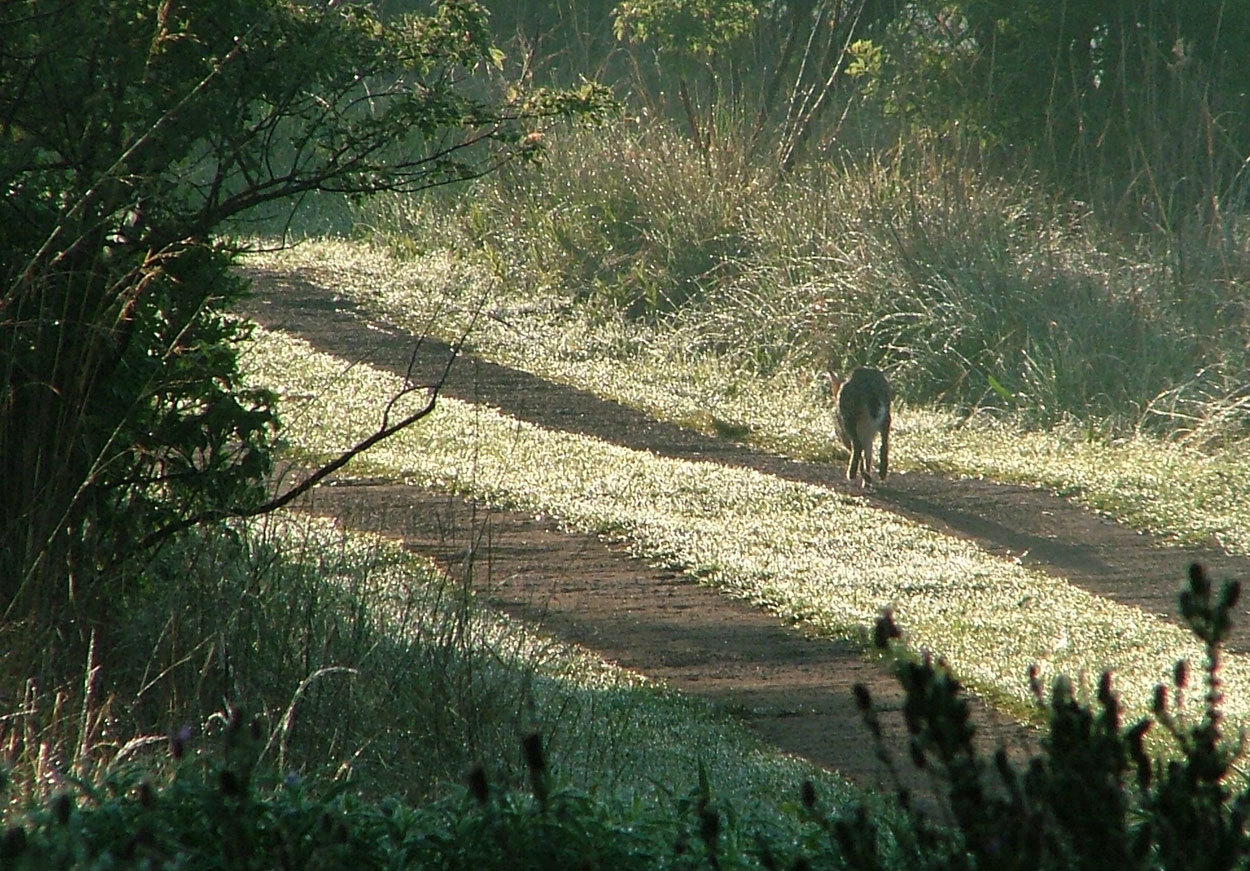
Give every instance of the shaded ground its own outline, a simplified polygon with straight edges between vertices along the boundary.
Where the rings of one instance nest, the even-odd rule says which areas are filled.
[[[881,665],[853,644],[811,639],[752,606],[725,598],[675,573],[652,567],[594,536],[565,534],[541,519],[478,506],[404,485],[367,482],[317,488],[305,507],[340,518],[347,526],[389,533],[455,572],[471,566],[475,582],[505,611],[538,623],[554,635],[582,644],[608,659],[728,708],[775,745],[877,788],[890,782],[853,704],[851,687],[863,682],[886,714],[882,722],[892,748],[905,748],[898,690]],[[872,503],[1060,577],[1100,595],[1154,613],[1171,615],[1189,562],[1204,561],[1216,579],[1250,577],[1250,559],[1231,557],[1213,548],[1190,550],[1162,547],[1152,539],[1040,490],[906,471],[865,497]],[[672,457],[749,468],[793,480],[846,489],[841,468],[786,459],[660,422],[586,392],[547,382],[524,372],[465,356],[455,362],[442,395],[492,405],[517,418]],[[451,352],[445,344],[365,321],[353,304],[297,274],[254,274],[256,295],[243,310],[263,325],[296,333],[326,352],[411,376],[418,383],[434,383],[443,372]],[[975,704],[984,750],[1001,743],[1020,749],[1035,739],[1028,730]],[[1238,619],[1232,647],[1250,651],[1250,625]]]

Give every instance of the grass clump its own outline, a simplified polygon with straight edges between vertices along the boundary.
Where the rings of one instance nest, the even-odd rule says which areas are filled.
[[[706,779],[699,797],[676,796],[672,805],[623,803],[552,783],[537,733],[526,737],[532,777],[527,791],[490,783],[481,769],[473,770],[468,788],[458,787],[439,798],[414,805],[394,798],[362,799],[341,787],[329,789],[291,775],[278,779],[258,761],[259,730],[236,713],[218,744],[193,754],[176,747],[168,775],[133,767],[76,790],[65,790],[8,825],[0,842],[0,856],[11,869],[138,867],[183,867],[241,869],[358,867],[364,869],[401,868],[474,869],[492,867],[552,868],[587,864],[599,868],[672,867],[675,861],[692,868],[723,855],[729,868],[759,867],[748,838],[753,824],[733,818],[721,829],[722,808],[714,803]],[[789,840],[767,831],[783,850]],[[708,834],[715,818],[716,836]]]
[[[691,864],[699,853],[714,857],[722,848],[707,838],[701,848],[681,850],[684,832],[694,826],[684,816],[685,798],[676,807],[620,805],[564,786],[553,787],[537,733],[527,737],[532,776],[529,793],[490,785],[481,769],[473,771],[469,789],[458,788],[442,798],[416,805],[394,799],[363,800],[340,787],[326,790],[292,775],[279,780],[258,763],[259,730],[235,714],[219,745],[185,758],[186,748],[176,748],[171,773],[159,776],[134,768],[77,791],[64,791],[8,827],[0,843],[0,856],[11,869],[138,867],[183,867],[241,869],[358,867],[364,869],[401,868],[474,869],[492,867],[553,868],[587,863],[600,868],[666,867],[684,853]],[[736,832],[732,835],[729,867],[759,867],[737,851]],[[705,817],[715,813],[706,800],[699,805]]]
[[[5,627],[14,669],[5,676],[22,675],[21,704],[0,723],[0,747],[14,771],[15,797],[40,795],[65,786],[68,779],[97,777],[134,758],[172,733],[214,734],[228,717],[227,705],[250,710],[264,729],[265,761],[284,770],[413,797],[422,796],[485,753],[499,757],[498,744],[535,691],[545,654],[533,640],[482,621],[460,590],[376,540],[341,535],[326,524],[280,514],[267,521],[235,526],[227,535],[192,535],[141,569],[146,592],[126,602],[126,620],[98,629],[89,660],[78,664],[79,681],[66,681],[73,667],[45,653],[44,644]]]
[[[398,250],[428,251],[443,247],[471,254],[521,298],[553,289],[568,300],[607,312],[621,311],[631,318],[649,317],[702,303],[713,278],[745,244],[735,214],[741,198],[732,186],[708,184],[701,159],[692,143],[680,137],[658,135],[630,121],[621,121],[608,132],[576,131],[547,153],[542,173],[502,170],[494,184],[481,187],[472,196],[446,200],[375,199],[365,206],[360,219],[371,237]]]

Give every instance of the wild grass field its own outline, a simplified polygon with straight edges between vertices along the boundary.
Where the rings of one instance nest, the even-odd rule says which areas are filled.
[[[756,473],[661,458],[569,433],[547,431],[483,407],[443,398],[429,420],[358,460],[354,472],[463,492],[510,507],[556,517],[575,528],[621,536],[649,559],[682,567],[694,577],[836,637],[866,638],[873,619],[885,607],[893,608],[915,650],[927,649],[943,657],[974,689],[1023,714],[1033,701],[1024,675],[1038,663],[1047,682],[1059,674],[1088,675],[1113,667],[1129,713],[1147,712],[1155,685],[1166,679],[1177,659],[1201,660],[1186,632],[1134,609],[1118,606],[1009,561],[988,556],[969,543],[944,536],[848,495],[786,482]],[[377,423],[369,412],[403,389],[402,379],[320,353],[279,333],[260,332],[246,360],[250,379],[293,396],[312,397],[287,414],[286,432],[293,448],[316,457],[332,456],[366,436]],[[1230,718],[1238,717],[1242,666],[1236,656],[1228,660]]]
[[[649,192],[653,207],[629,224],[638,233],[660,235],[631,256],[637,270],[663,252],[703,245],[695,218],[663,210],[662,204],[699,208],[741,182],[703,178],[703,198],[685,190],[700,173],[691,165],[658,167],[626,146],[614,163],[605,152],[623,135],[614,130],[574,137],[547,176],[530,178],[520,194],[512,182],[491,180],[464,203],[378,201],[362,210],[353,239],[321,238],[252,261],[274,268],[303,270],[346,297],[412,331],[454,340],[466,333],[474,353],[617,400],[661,418],[797,457],[831,460],[833,415],[821,392],[823,370],[878,364],[891,375],[901,400],[899,462],[909,467],[1039,486],[1062,493],[1133,526],[1187,543],[1212,541],[1238,554],[1250,549],[1250,518],[1242,495],[1250,490],[1241,343],[1237,315],[1249,305],[1236,278],[1197,277],[1178,288],[1163,257],[1132,263],[1149,251],[1100,237],[1097,229],[1035,223],[1047,204],[1039,192],[968,178],[953,192],[937,172],[900,178],[901,169],[850,167],[810,180],[805,192],[754,193],[748,184],[716,232],[740,238],[738,253],[714,258],[704,272],[684,277],[703,288],[680,305],[657,299],[644,317],[608,298],[603,275],[582,276],[564,263],[581,256],[579,269],[593,273],[621,254],[604,217],[561,218],[566,210],[590,209],[599,174],[617,173],[616,186],[635,198]],[[898,233],[875,218],[846,226],[869,203],[905,223],[930,227],[935,255],[1001,274],[950,278],[941,302],[925,303],[909,277],[880,274],[893,267],[942,272],[935,258],[909,263],[885,247]],[[648,265],[669,287],[683,280],[680,265]],[[805,234],[831,248],[818,257],[802,253],[794,238]],[[677,141],[651,148],[691,160]],[[569,240],[561,219],[577,225],[587,239]],[[960,353],[954,339],[981,347],[977,355]],[[595,193],[594,207],[611,209],[613,200]],[[812,223],[812,203],[827,211],[822,222]],[[1042,346],[1028,337],[1039,331],[1050,337]],[[948,329],[947,339],[916,332]],[[1223,296],[1208,289],[1208,281],[1227,287]],[[842,226],[828,226],[840,206]],[[695,235],[678,242],[675,227]],[[881,314],[887,302],[904,313]],[[763,211],[772,225],[754,222]]]
[[[21,855],[27,836],[79,838],[87,811],[151,804],[154,778],[176,793],[190,765],[226,759],[208,790],[213,810],[244,807],[233,762],[247,722],[267,795],[376,801],[392,836],[432,801],[441,815],[420,837],[449,845],[475,812],[491,826],[519,807],[523,825],[550,818],[532,741],[542,741],[557,788],[624,842],[695,867],[722,854],[742,867],[770,866],[765,841],[846,866],[903,867],[926,849],[896,808],[755,740],[730,717],[496,613],[471,590],[389,542],[284,511],[248,518],[266,488],[271,436],[279,464],[326,461],[420,398],[392,375],[233,318],[235,268],[300,276],[332,290],[373,318],[708,435],[835,467],[843,461],[822,376],[860,364],[883,368],[896,388],[894,469],[1041,487],[1169,543],[1250,555],[1250,283],[1242,64],[1250,20],[1219,3],[1219,26],[1195,32],[1164,4],[1075,34],[1037,3],[1024,16],[979,4],[806,4],[710,3],[692,20],[683,5],[661,4],[497,4],[493,17],[468,0],[394,31],[396,8],[267,6],[246,39],[190,14],[172,25],[167,5],[108,18],[68,3],[57,14],[82,26],[94,60],[60,63],[31,3],[1,23],[24,40],[0,68],[14,110],[5,122],[6,291],[0,305],[8,389],[0,399],[5,505],[0,650],[0,860]],[[1250,728],[1250,659],[1227,653],[1206,697],[1222,711],[1181,738],[1157,687],[1180,684],[1178,658],[1199,666],[1207,650],[1181,627],[832,488],[654,454],[522,421],[485,405],[442,397],[430,417],[353,460],[342,474],[377,476],[555,518],[822,637],[867,641],[883,607],[904,627],[898,662],[935,652],[980,698],[1022,719],[1041,714],[1027,671],[1072,678],[1080,701],[1114,709],[1097,675],[1111,668],[1124,720],[1084,720],[1087,732],[1154,715],[1150,752],[1203,763],[1203,738]],[[1227,828],[1172,841],[1250,844],[1231,791],[1244,766],[1229,741],[1203,771],[1234,774],[1199,798]],[[1073,75],[1036,76],[1022,23],[1048,26]],[[97,135],[102,115],[126,120],[125,143]],[[143,68],[139,92],[99,71]],[[954,867],[986,844],[951,840]],[[1180,867],[1150,831],[1158,850],[1142,867]],[[1116,794],[1134,777],[1119,744]],[[568,92],[529,91],[544,80],[577,82]],[[31,94],[93,94],[82,106]],[[619,104],[587,78],[614,78]],[[1164,805],[1120,809],[1139,822]]]
[[[1149,258],[1120,273],[1113,266],[1131,253],[1087,214],[1080,222],[1027,186],[1015,189],[936,162],[907,177],[896,168],[848,166],[805,177],[805,187],[766,190],[698,171],[680,140],[613,129],[561,141],[544,176],[490,179],[465,202],[376,200],[356,213],[350,238],[320,237],[249,261],[262,269],[293,270],[416,334],[466,340],[472,353],[616,400],[656,417],[795,457],[839,463],[831,408],[821,389],[821,370],[861,362],[883,365],[897,384],[896,466],[1043,487],[1179,544],[1214,543],[1236,554],[1250,549],[1250,466],[1232,360],[1234,333],[1193,307],[1206,304]],[[836,635],[862,635],[881,606],[894,606],[914,648],[937,651],[979,692],[1024,715],[1031,701],[1022,675],[1036,662],[1046,675],[1091,675],[1111,665],[1131,711],[1143,714],[1177,658],[1198,656],[1186,633],[842,497],[722,470],[715,476],[531,427],[443,400],[438,432],[373,454],[360,468],[452,488],[623,537],[650,558],[678,564],[702,580]],[[266,385],[328,399],[335,380],[365,377],[343,361],[323,360],[313,381],[284,382],[318,358],[265,333],[248,359]],[[321,456],[351,440],[313,427],[296,437],[300,420],[361,421],[347,406],[287,420],[299,448]],[[900,258],[899,226],[926,233],[928,259]],[[1231,658],[1229,705],[1240,705],[1241,662]],[[996,349],[992,356],[954,353],[953,338]],[[677,257],[734,241],[696,267]],[[353,381],[339,401],[388,392]],[[1170,381],[1166,368],[1203,372],[1204,380]],[[646,282],[683,289],[681,298],[647,291]],[[888,299],[902,314],[868,322]],[[636,246],[624,251],[611,235],[629,230]],[[1241,305],[1232,295],[1213,305],[1225,313]],[[919,298],[945,287],[939,305]],[[1040,330],[1050,337],[1045,347],[1027,338]],[[934,331],[945,317],[949,334],[939,342]],[[906,288],[922,272],[927,286]]]
[[[351,211],[352,234],[319,236],[248,258],[249,268],[298,273],[416,334],[466,340],[471,353],[608,397],[661,419],[795,457],[841,463],[821,374],[827,366],[882,364],[897,385],[895,467],[1042,486],[1179,543],[1215,541],[1232,553],[1250,551],[1250,463],[1240,430],[1245,405],[1220,367],[1168,389],[1162,368],[1200,365],[1195,353],[1233,353],[1222,330],[1196,336],[1194,309],[1141,305],[1123,337],[1107,331],[1102,306],[1120,307],[1120,290],[1092,233],[1072,224],[1031,246],[1036,193],[984,186],[955,203],[942,191],[911,191],[883,168],[829,170],[804,180],[809,188],[742,194],[711,223],[659,207],[713,208],[706,191],[682,192],[697,174],[609,147],[620,130],[575,135],[554,151],[546,176],[486,180],[463,200],[378,198]],[[524,780],[515,733],[531,726],[547,738],[558,776],[628,802],[675,801],[658,783],[695,782],[702,762],[728,802],[817,776],[827,794],[851,797],[844,785],[753,744],[732,723],[483,613],[470,597],[374,543],[284,517],[240,529],[225,579],[187,588],[213,591],[214,600],[148,598],[144,606],[171,615],[157,637],[128,639],[144,674],[135,699],[30,693],[7,734],[9,752],[29,773],[12,805],[57,788],[62,764],[88,777],[162,743],[159,734],[107,739],[158,694],[175,699],[166,715],[195,710],[214,697],[246,698],[267,717],[266,757],[276,765],[415,799],[445,791],[473,761],[485,759],[504,783]],[[642,555],[829,636],[864,639],[881,607],[892,607],[911,650],[939,653],[977,694],[1024,718],[1038,714],[1025,675],[1037,663],[1043,680],[1071,674],[1088,700],[1094,674],[1113,668],[1127,717],[1145,716],[1177,659],[1201,662],[1202,652],[1187,632],[842,495],[745,472],[693,466],[519,423],[488,409],[442,399],[430,420],[358,458],[345,472],[403,479],[558,518],[572,527],[617,536]],[[243,353],[248,383],[282,395],[283,440],[296,458],[327,458],[368,434],[399,384],[352,361],[327,357],[280,333],[257,331]],[[899,232],[879,222],[885,213],[954,235],[930,244],[963,248],[974,266],[1036,277],[1038,256],[1046,259],[1046,279],[1094,307],[1077,313],[1029,296],[980,298],[993,277],[931,278],[945,289],[938,303],[903,291],[923,264],[908,263],[909,277],[882,274],[901,255],[880,248]],[[648,244],[619,253],[602,216],[561,214],[603,187],[587,168],[620,174],[618,195],[653,197],[625,223]],[[1246,723],[1250,665],[1234,654],[1223,663],[1229,724]],[[1047,366],[1006,344],[1044,319],[1053,339]],[[675,255],[710,239],[665,237],[682,231],[734,237],[733,245],[693,266]],[[1183,321],[1189,342],[1165,341],[1171,361],[1140,345]],[[881,210],[851,226],[829,201]],[[954,338],[997,348],[992,357],[953,352]],[[76,747],[73,759],[44,758],[40,746]],[[206,626],[195,613],[229,614],[224,626]],[[645,289],[685,283],[680,299]],[[1147,371],[1122,358],[1132,353],[1152,358]],[[665,155],[688,161],[679,142],[667,142]],[[1010,327],[999,324],[1004,306],[1019,305]],[[633,272],[602,274],[621,256]],[[224,707],[207,722],[211,733],[229,718]],[[1064,354],[1082,362],[1066,373],[1057,362]],[[1100,341],[1106,370],[1088,361]],[[387,710],[359,723],[353,710]],[[902,312],[880,317],[885,298]],[[575,189],[544,190],[537,178]],[[275,653],[270,636],[292,638]],[[823,202],[819,228],[810,203]]]

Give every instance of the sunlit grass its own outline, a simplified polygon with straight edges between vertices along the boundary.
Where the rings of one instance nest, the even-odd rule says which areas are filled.
[[[1200,652],[1187,632],[1156,618],[1089,594],[1063,582],[987,555],[966,541],[954,539],[825,488],[783,481],[752,471],[670,459],[520,422],[487,408],[441,398],[435,412],[415,428],[379,446],[354,464],[355,470],[468,492],[512,507],[553,515],[570,527],[617,535],[651,560],[677,566],[724,591],[767,605],[779,614],[830,635],[862,638],[881,607],[893,608],[913,648],[939,653],[977,690],[1020,712],[1031,703],[1025,676],[1029,665],[1040,664],[1044,680],[1063,672],[1091,685],[1103,668],[1112,668],[1131,714],[1146,713],[1155,684],[1168,681],[1176,658],[1200,662]],[[304,406],[285,408],[286,438],[301,449],[321,456],[341,450],[373,430],[380,409],[400,385],[396,377],[325,355],[284,334],[259,332],[245,359],[250,378],[269,387],[317,397]],[[1234,656],[1227,665],[1227,712],[1234,721],[1245,722],[1250,699],[1246,661]]]
[[[731,431],[761,447],[804,459],[829,460],[837,455],[833,411],[820,392],[815,372],[797,370],[762,379],[735,369],[713,353],[689,354],[682,336],[618,318],[593,317],[551,295],[514,292],[467,260],[440,250],[403,260],[361,243],[319,241],[257,261],[278,269],[300,268],[371,310],[417,332],[431,330],[452,339],[477,315],[470,346],[486,358],[588,390],[653,415],[711,433]],[[903,407],[897,412],[894,463],[898,469],[926,469],[1048,488],[1132,526],[1184,543],[1215,542],[1234,553],[1250,553],[1250,448],[1245,441],[1206,451],[1147,435],[1112,441],[1075,423],[1046,432],[1031,431],[990,413],[961,417],[936,409]]]
[[[1135,528],[1158,532],[1183,543],[1217,544],[1232,553],[1250,554],[1250,446],[1243,442],[1209,452],[1144,436],[1110,442],[1075,425],[1040,434],[986,418],[964,427],[951,416],[932,412],[915,414],[906,429],[920,448],[918,459],[932,468],[1000,480],[1042,485],[1102,511]]]
[[[720,795],[743,807],[759,794],[782,796],[795,791],[804,778],[815,778],[834,803],[852,799],[852,790],[840,779],[768,748],[723,715],[610,664],[580,648],[541,635],[525,625],[480,605],[471,591],[449,592],[445,582],[437,581],[430,566],[385,538],[337,529],[328,520],[286,513],[256,522],[271,545],[322,565],[318,576],[328,585],[344,587],[387,647],[438,648],[442,683],[460,688],[443,696],[435,687],[434,674],[415,669],[407,675],[366,675],[355,680],[381,680],[396,699],[343,707],[342,715],[357,718],[362,709],[372,712],[360,732],[378,731],[371,743],[390,744],[407,736],[413,751],[429,760],[425,775],[434,774],[445,783],[458,781],[475,761],[497,776],[520,778],[519,739],[528,729],[540,732],[558,780],[584,789],[592,785],[625,802],[632,796],[666,800],[695,788],[701,761]],[[421,732],[431,725],[430,704],[444,704],[443,717],[467,723],[479,720],[478,760],[463,760]],[[401,780],[417,773],[396,758],[389,776]],[[378,789],[385,781],[369,770],[371,788]],[[448,761],[462,766],[448,771]],[[408,717],[393,715],[407,709]]]

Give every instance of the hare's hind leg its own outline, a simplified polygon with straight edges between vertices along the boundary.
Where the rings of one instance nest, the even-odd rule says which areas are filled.
[[[862,470],[866,468],[868,460],[864,455],[863,445],[857,437],[852,437],[851,442],[851,455],[846,474],[848,480],[853,480],[860,475]]]
[[[861,438],[861,442],[863,451],[861,459],[860,475],[861,481],[861,487],[866,488],[873,483],[872,466],[873,451],[876,433],[869,429],[866,433],[866,438]]]
[[[879,479],[884,480],[887,476],[888,472],[889,454],[889,435],[890,431],[888,419],[881,431],[881,441],[879,459]]]

